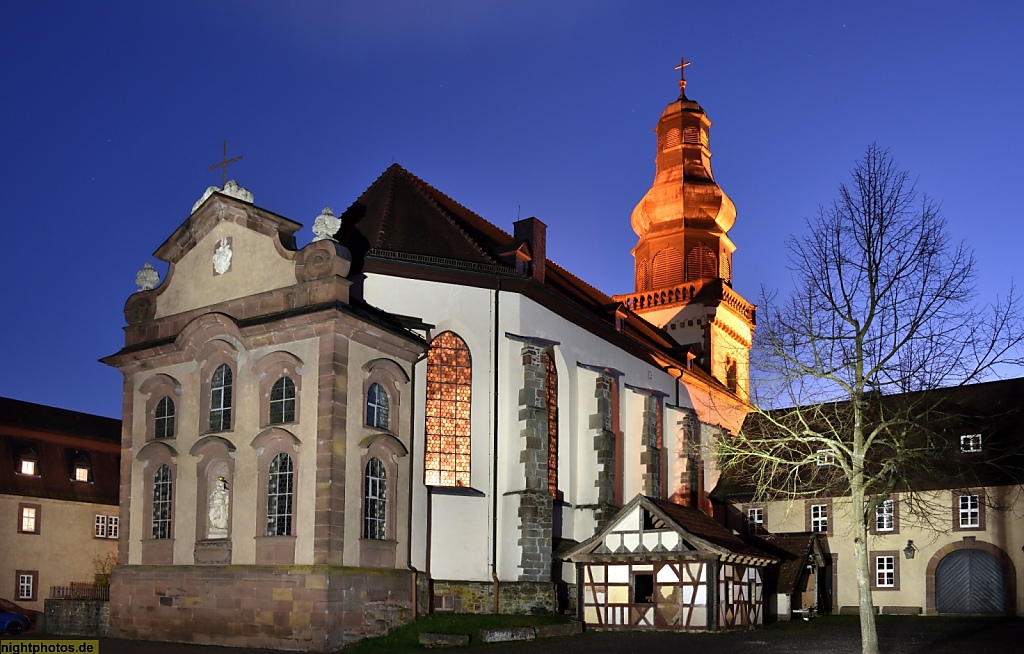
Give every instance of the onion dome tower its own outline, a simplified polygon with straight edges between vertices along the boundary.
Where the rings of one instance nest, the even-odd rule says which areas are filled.
[[[679,97],[665,108],[654,130],[657,136],[656,170],[653,184],[633,210],[630,223],[640,239],[632,252],[635,259],[635,293],[617,298],[652,323],[669,331],[670,335],[694,354],[697,363],[744,399],[748,392],[749,353],[755,319],[754,307],[732,290],[732,258],[736,247],[727,234],[736,220],[736,207],[712,176],[709,142],[710,121],[701,105],[686,96],[685,68],[690,62],[680,61]]]

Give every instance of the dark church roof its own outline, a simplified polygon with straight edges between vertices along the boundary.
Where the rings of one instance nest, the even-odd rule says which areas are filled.
[[[681,370],[685,367],[686,353],[667,332],[650,324],[607,295],[546,258],[541,263],[545,271],[542,279],[535,279],[516,267],[516,258],[510,255],[525,242],[502,230],[398,165],[393,163],[341,216],[341,226],[336,236],[353,254],[353,273],[376,272],[493,288],[498,278],[502,289],[527,295],[553,311],[642,358],[650,360],[652,352],[673,360]],[[692,369],[693,375],[723,389],[723,385],[702,370]],[[543,246],[530,255],[544,257]]]

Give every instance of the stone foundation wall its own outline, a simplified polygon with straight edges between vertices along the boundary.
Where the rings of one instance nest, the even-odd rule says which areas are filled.
[[[46,634],[61,635],[104,636],[108,634],[110,611],[109,602],[98,600],[58,600],[48,599],[44,601],[45,619],[45,630]]]
[[[556,610],[556,593],[555,584],[550,582],[498,582],[498,612],[502,614],[523,615],[542,615],[553,614]],[[441,605],[441,598],[452,597],[452,610],[457,613],[492,614],[494,609],[494,585],[490,582],[462,581],[442,581],[434,580],[433,585],[434,604],[435,608]]]
[[[414,619],[413,597],[414,579],[411,571],[323,566],[118,566],[112,575],[109,637],[309,651],[332,651],[360,638],[380,634]]]

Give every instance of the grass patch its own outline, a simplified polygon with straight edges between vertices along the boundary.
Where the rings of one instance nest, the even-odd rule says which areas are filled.
[[[344,654],[373,654],[379,652],[421,652],[425,649],[418,642],[419,633],[440,633],[471,634],[471,644],[481,643],[479,633],[481,629],[530,626],[539,626],[569,622],[570,618],[558,615],[542,616],[498,615],[481,615],[436,613],[424,617],[410,624],[394,629],[385,635],[361,640],[347,646],[343,650]]]

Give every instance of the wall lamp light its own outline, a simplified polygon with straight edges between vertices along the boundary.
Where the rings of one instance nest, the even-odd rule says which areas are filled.
[[[914,559],[917,549],[914,545],[913,540],[908,540],[907,545],[903,550],[906,559]]]

